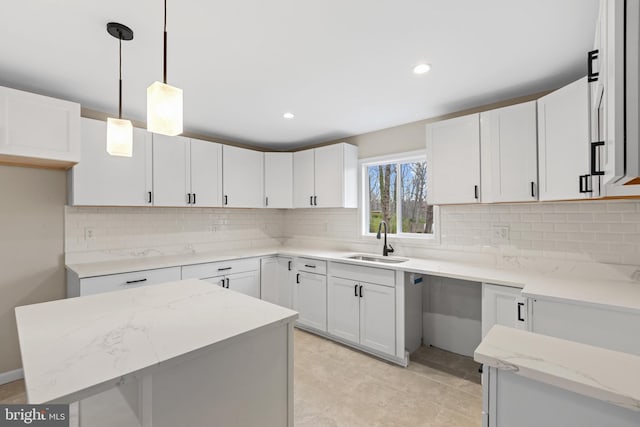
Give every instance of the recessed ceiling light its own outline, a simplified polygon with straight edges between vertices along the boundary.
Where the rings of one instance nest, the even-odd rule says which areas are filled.
[[[413,72],[416,74],[424,74],[430,71],[431,70],[431,66],[430,64],[422,63],[424,64],[420,64],[414,67]]]
[[[296,116],[294,114],[290,112],[287,112],[283,114],[283,118],[288,119],[292,119]]]

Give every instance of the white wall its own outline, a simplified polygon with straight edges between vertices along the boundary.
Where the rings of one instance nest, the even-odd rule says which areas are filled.
[[[63,228],[64,222],[63,211],[66,198],[66,180],[64,171],[5,166],[0,166],[0,258],[1,262],[0,289],[0,373],[19,369],[21,365],[19,346],[14,311],[14,307],[57,299],[65,298],[65,279],[63,246],[64,232]]]

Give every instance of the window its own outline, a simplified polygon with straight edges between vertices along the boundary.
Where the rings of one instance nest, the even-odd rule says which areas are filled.
[[[426,201],[426,161],[424,153],[411,153],[406,155],[386,158],[369,159],[362,162],[363,206],[363,234],[376,234],[381,222],[385,221],[388,226],[388,233],[406,237],[426,236],[433,237],[434,223],[434,210]]]

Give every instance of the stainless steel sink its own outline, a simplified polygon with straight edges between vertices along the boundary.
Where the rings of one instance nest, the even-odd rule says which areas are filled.
[[[395,264],[405,262],[409,260],[408,258],[395,257],[391,257],[387,256],[387,257],[369,254],[357,254],[351,256],[345,257],[348,259],[364,261],[385,263],[390,264]]]

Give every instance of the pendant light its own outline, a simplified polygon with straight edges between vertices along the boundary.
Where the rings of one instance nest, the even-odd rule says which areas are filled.
[[[106,149],[109,154],[113,156],[132,157],[133,145],[133,127],[131,121],[122,119],[122,40],[133,40],[133,32],[130,28],[118,23],[111,22],[107,24],[107,29],[108,33],[119,40],[119,109],[118,118],[107,118],[107,144]]]
[[[167,13],[166,0],[164,0],[164,41],[163,64],[163,82],[156,81],[147,88],[147,127],[148,131],[165,135],[171,136],[180,135],[183,131],[183,91],[180,89],[167,84],[167,31],[166,27],[167,17]]]

